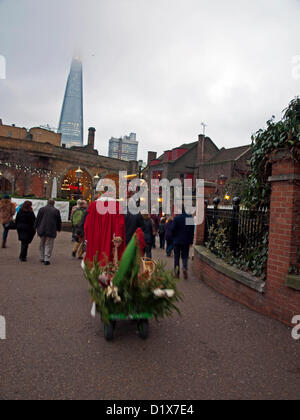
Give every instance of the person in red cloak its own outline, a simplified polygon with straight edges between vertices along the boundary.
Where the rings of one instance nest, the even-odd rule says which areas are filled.
[[[115,246],[118,246],[118,260],[120,260],[125,250],[125,219],[124,214],[120,214],[121,207],[118,201],[108,198],[101,198],[89,206],[87,217],[85,223],[85,238],[87,242],[86,256],[84,260],[93,262],[97,254],[100,265],[104,266],[108,262],[114,262],[114,256]],[[113,214],[109,211],[105,214],[101,214],[100,206],[114,209]]]

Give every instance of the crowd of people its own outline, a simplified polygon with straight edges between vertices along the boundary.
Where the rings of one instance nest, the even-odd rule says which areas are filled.
[[[142,232],[144,243],[144,253],[147,258],[152,259],[152,251],[157,245],[158,240],[161,249],[165,250],[168,258],[174,254],[174,270],[179,277],[181,262],[184,279],[188,279],[188,263],[190,251],[194,238],[194,225],[186,222],[186,218],[193,217],[184,213],[175,217],[169,216],[160,217],[152,215],[134,215],[130,213],[124,216],[120,210],[120,205],[117,201],[116,214],[99,212],[99,204],[107,205],[108,199],[101,197],[90,205],[84,200],[78,200],[76,205],[71,212],[73,249],[72,254],[73,258],[83,259],[85,254],[85,260],[93,261],[96,256],[102,264],[113,260],[113,254],[117,243],[119,260],[136,231]],[[40,239],[40,262],[49,266],[57,234],[62,230],[62,222],[60,212],[56,207],[54,199],[49,199],[47,205],[40,209],[36,218],[30,201],[26,201],[18,210],[7,194],[0,202],[0,222],[3,226],[3,233],[2,248],[6,248],[9,230],[17,230],[18,238],[21,243],[21,249],[19,258],[21,262],[27,262],[28,249],[36,234]]]
[[[2,199],[0,201],[0,222],[3,226],[3,233],[2,248],[6,248],[9,230],[17,230],[18,238],[21,243],[21,249],[19,258],[21,262],[26,262],[28,253],[29,246],[37,233],[40,239],[40,262],[47,266],[50,265],[51,258],[57,233],[62,230],[62,222],[60,212],[59,210],[55,208],[55,202],[53,199],[49,199],[47,205],[39,210],[37,217],[35,215],[32,206],[32,202],[28,200],[25,201],[21,207],[17,209],[15,204],[12,202],[10,197],[7,195]]]

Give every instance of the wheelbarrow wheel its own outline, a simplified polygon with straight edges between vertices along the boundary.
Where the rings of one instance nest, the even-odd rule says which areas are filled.
[[[145,320],[140,320],[138,323],[138,332],[140,337],[145,340],[146,339],[148,338],[149,334],[149,323],[147,319],[143,319]]]
[[[110,324],[104,324],[104,336],[107,341],[111,341],[113,340],[114,330],[114,326],[112,322],[108,323]]]

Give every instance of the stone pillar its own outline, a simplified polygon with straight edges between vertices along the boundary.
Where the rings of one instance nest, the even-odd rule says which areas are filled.
[[[204,211],[204,219],[202,223],[196,227],[195,237],[196,235],[195,241],[195,245],[202,246],[204,246],[205,240],[205,228],[206,218],[207,202],[205,202]]]
[[[267,292],[268,296],[276,308],[274,315],[283,321],[289,323],[294,315],[300,315],[300,163],[293,160],[288,151],[279,151],[273,157],[272,175],[269,179],[272,185],[270,219],[269,253],[267,271]]]
[[[197,226],[195,235],[196,237],[195,241],[195,245],[199,245],[204,246],[205,240],[205,232],[206,214],[207,206],[214,196],[216,189],[216,184],[208,182],[205,182],[204,187],[204,197],[205,201],[204,212],[204,219],[202,224]]]

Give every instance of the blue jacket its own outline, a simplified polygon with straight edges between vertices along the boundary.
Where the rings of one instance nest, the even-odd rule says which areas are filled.
[[[173,222],[167,222],[166,225],[165,229],[166,233],[165,237],[167,241],[173,241],[172,229],[173,227]]]
[[[186,225],[186,219],[191,219],[193,223],[193,217],[186,214],[175,216],[172,227],[172,232],[174,241],[174,245],[192,245],[194,241],[194,224],[190,225]]]

